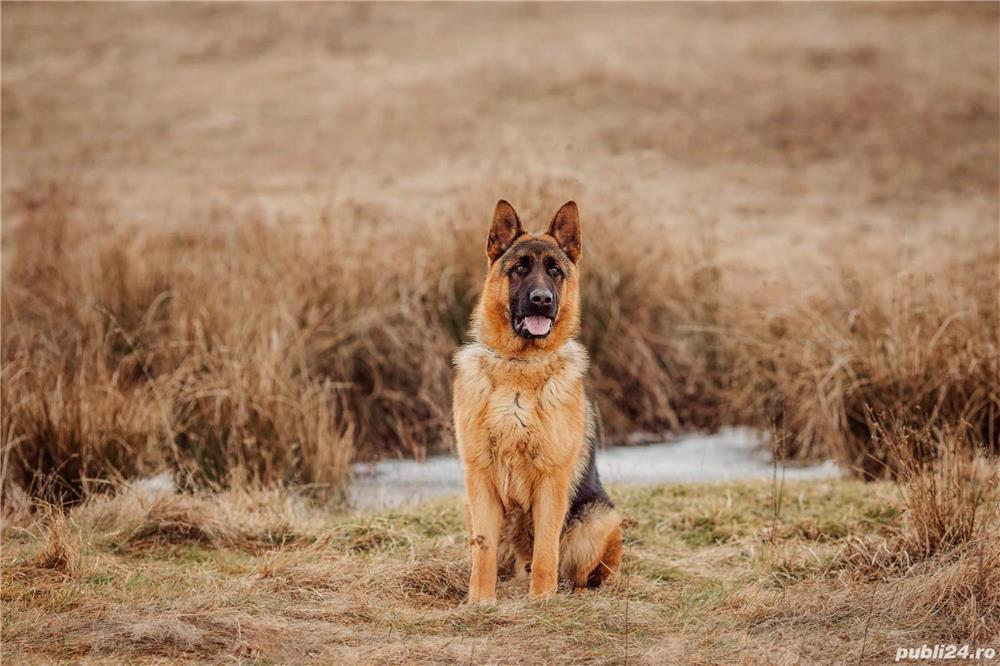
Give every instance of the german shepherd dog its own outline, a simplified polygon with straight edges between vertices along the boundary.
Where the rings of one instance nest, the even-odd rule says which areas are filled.
[[[472,564],[468,602],[479,603],[495,601],[498,570],[509,571],[523,579],[530,573],[530,596],[545,598],[555,594],[560,577],[576,589],[597,587],[618,568],[621,558],[622,520],[600,482],[595,465],[596,441],[593,412],[582,387],[588,361],[584,347],[574,339],[580,320],[579,263],[582,251],[580,218],[576,204],[571,201],[560,207],[545,234],[527,234],[513,207],[502,199],[496,206],[487,244],[488,270],[482,294],[472,320],[473,341],[455,355],[454,414],[458,451],[464,467],[467,500],[466,515]]]

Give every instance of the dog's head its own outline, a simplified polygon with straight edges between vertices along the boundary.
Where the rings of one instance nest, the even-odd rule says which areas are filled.
[[[487,242],[488,272],[477,314],[477,334],[481,342],[505,355],[523,355],[558,348],[576,333],[579,321],[579,262],[582,252],[580,219],[576,203],[571,201],[563,205],[554,216],[547,231],[542,234],[527,234],[516,212],[510,204],[501,199],[497,204]]]

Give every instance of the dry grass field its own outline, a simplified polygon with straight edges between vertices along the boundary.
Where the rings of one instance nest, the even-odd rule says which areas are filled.
[[[2,4],[2,216],[0,492],[3,500],[3,656],[12,660],[483,661],[550,661],[610,662],[630,659],[702,662],[886,661],[891,646],[954,639],[1000,643],[995,455],[1000,451],[1000,10],[996,4],[289,4]],[[724,486],[620,491],[635,520],[625,577],[612,589],[539,608],[511,600],[492,610],[457,609],[463,573],[457,508],[444,505],[365,517],[323,513],[343,496],[352,460],[447,451],[450,446],[450,356],[463,340],[482,274],[488,215],[502,196],[536,229],[568,198],[580,203],[584,229],[584,341],[592,355],[590,385],[608,441],[738,424],[773,430],[776,453],[792,462],[832,458],[869,483],[832,482],[789,490],[780,518],[769,515],[776,487]],[[155,499],[128,490],[128,480],[165,471],[172,475],[180,493]]]
[[[1000,622],[1000,542],[980,541],[928,558],[909,548],[908,500],[892,484],[841,482],[786,483],[779,497],[769,483],[683,486],[615,490],[624,511],[640,518],[627,535],[626,570],[616,583],[592,592],[558,595],[550,602],[529,602],[525,583],[502,582],[496,607],[463,606],[468,574],[461,514],[455,501],[382,514],[331,515],[298,498],[273,492],[228,492],[211,496],[147,494],[135,489],[92,501],[41,527],[6,532],[4,562],[4,660],[14,663],[208,662],[418,664],[444,663],[705,664],[736,663],[888,663],[899,648],[942,642],[996,647]],[[996,502],[996,477],[990,479],[990,501]]]

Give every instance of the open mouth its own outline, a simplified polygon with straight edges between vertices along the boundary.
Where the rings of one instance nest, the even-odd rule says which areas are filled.
[[[515,331],[522,336],[528,338],[541,338],[547,336],[551,331],[553,324],[553,320],[545,315],[529,315],[516,317],[513,322]]]

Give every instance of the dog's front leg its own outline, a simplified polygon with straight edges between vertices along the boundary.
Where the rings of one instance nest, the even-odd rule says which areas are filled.
[[[545,598],[552,596],[556,592],[558,580],[559,541],[568,507],[569,499],[568,495],[569,479],[567,474],[556,474],[543,479],[537,487],[532,505],[532,514],[534,526],[534,538],[531,569],[530,596]]]
[[[469,543],[471,558],[471,573],[468,599],[470,603],[487,603],[495,601],[496,596],[498,543],[502,521],[502,510],[491,483],[485,474],[473,469],[466,472],[466,486],[470,518]]]

